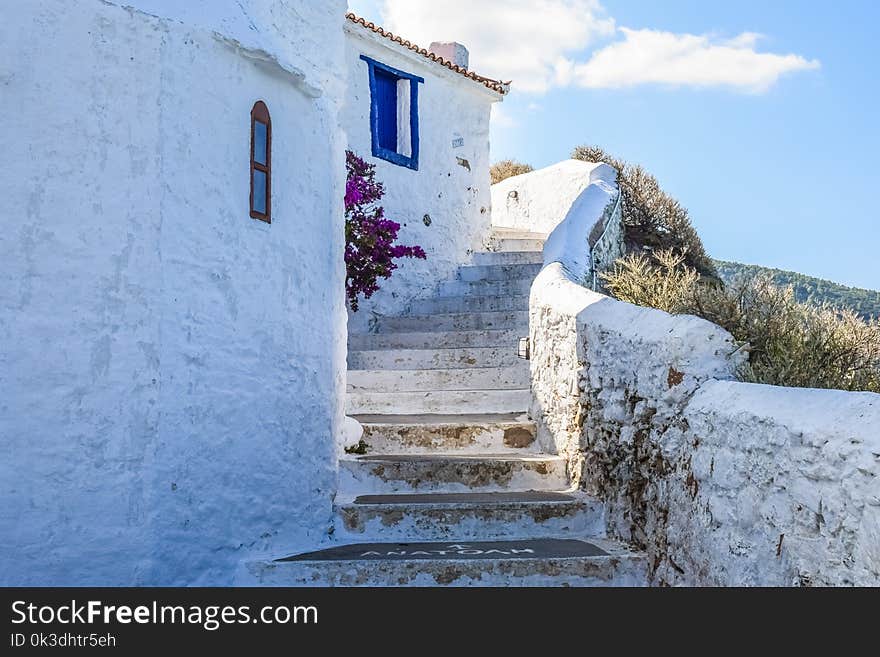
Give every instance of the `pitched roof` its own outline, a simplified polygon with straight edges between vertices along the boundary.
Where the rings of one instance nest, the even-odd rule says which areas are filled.
[[[423,56],[449,69],[483,85],[489,89],[503,95],[509,91],[510,82],[504,82],[476,74],[441,57],[388,31],[372,22],[369,22],[353,13],[349,12],[345,15],[349,21],[362,26]]]

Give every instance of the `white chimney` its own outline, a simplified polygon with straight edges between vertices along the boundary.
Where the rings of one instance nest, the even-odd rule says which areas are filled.
[[[456,42],[432,42],[429,47],[429,51],[449,62],[464,69],[468,69],[469,63],[469,52],[465,46]]]

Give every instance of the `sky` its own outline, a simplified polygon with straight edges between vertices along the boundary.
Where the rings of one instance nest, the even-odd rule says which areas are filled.
[[[734,2],[692,0],[348,0],[351,10],[425,47],[432,41],[459,41],[470,49],[472,71],[513,82],[510,95],[492,113],[492,161],[512,158],[540,168],[567,158],[576,145],[591,144],[648,169],[689,210],[694,224],[712,257],[791,270],[858,287],[880,289],[880,175],[877,164],[880,154],[880,82],[876,28],[880,21],[880,4],[872,0],[738,0]]]

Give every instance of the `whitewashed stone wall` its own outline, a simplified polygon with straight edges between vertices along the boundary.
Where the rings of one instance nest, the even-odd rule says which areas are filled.
[[[742,355],[725,330],[695,317],[677,316],[618,302],[571,282],[559,262],[546,266],[533,285],[530,304],[532,351],[533,416],[539,421],[539,440],[568,457],[572,474],[583,488],[607,501],[610,532],[647,550],[654,584],[717,585],[880,585],[880,395],[782,388],[741,383],[732,379]]]
[[[570,279],[589,287],[595,287],[597,280],[595,274],[607,267],[624,254],[623,227],[616,169],[608,165],[571,160],[519,177],[517,197],[528,200],[527,207],[534,226],[541,226],[540,232],[549,232],[544,248],[544,263],[560,262]],[[556,181],[545,190],[541,186]],[[556,172],[553,176],[547,176],[548,171]]]
[[[318,544],[326,538],[335,486],[335,438],[343,419],[345,327],[342,207],[345,139],[339,127],[345,71],[342,1],[266,0],[175,2],[168,0],[0,2],[0,153],[0,443],[0,585],[227,584],[240,560]],[[273,225],[248,218],[250,109],[258,98],[267,102],[273,121]]]
[[[880,430],[880,395],[837,391],[788,389],[713,380],[701,388],[685,409],[684,418],[689,427],[686,439],[693,440],[691,467],[700,514],[694,519],[699,531],[690,547],[687,532],[674,540],[693,553],[687,567],[695,570],[701,561],[706,571],[698,573],[707,581],[739,584],[880,586]],[[677,556],[685,560],[682,548]]]
[[[509,178],[492,186],[493,226],[547,235],[544,251],[544,263],[561,262],[569,278],[592,288],[600,283],[597,274],[610,268],[625,252],[624,234],[616,169],[606,164],[567,160],[546,168]]]
[[[364,329],[374,314],[400,314],[413,299],[431,296],[439,282],[453,275],[458,266],[467,261],[473,251],[480,250],[489,233],[491,216],[489,126],[492,103],[502,100],[499,94],[361,26],[346,22],[348,88],[343,119],[351,150],[377,166],[377,177],[387,187],[383,205],[389,218],[401,224],[399,243],[423,246],[428,260],[399,260],[400,267],[371,299],[361,304],[359,312],[351,314],[352,328]],[[420,159],[418,172],[371,156],[369,65],[360,59],[362,54],[392,67],[425,78],[425,83],[419,85]]]
[[[590,163],[579,160],[569,159],[539,170],[508,178],[492,186],[492,224],[498,227],[549,234],[563,221],[570,212],[575,201],[593,182],[609,177],[614,170],[606,164]],[[591,217],[594,224],[597,218],[595,214]],[[616,172],[610,182],[616,182]]]

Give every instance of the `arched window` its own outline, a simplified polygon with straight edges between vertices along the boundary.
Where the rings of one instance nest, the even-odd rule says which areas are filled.
[[[271,224],[271,121],[267,105],[262,101],[257,101],[254,106],[251,113],[251,123],[250,214],[252,218]]]

